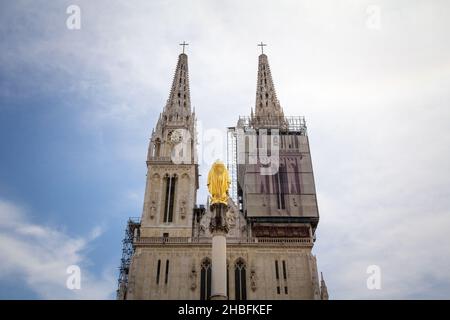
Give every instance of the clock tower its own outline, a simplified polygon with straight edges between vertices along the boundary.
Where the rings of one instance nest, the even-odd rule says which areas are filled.
[[[188,69],[188,56],[183,52],[179,57],[169,97],[163,111],[160,115],[155,128],[152,133],[147,156],[147,177],[143,211],[141,221],[140,235],[150,237],[190,237],[192,232],[192,215],[196,199],[196,194],[198,187],[198,167],[196,163],[196,148],[195,113],[191,111]]]

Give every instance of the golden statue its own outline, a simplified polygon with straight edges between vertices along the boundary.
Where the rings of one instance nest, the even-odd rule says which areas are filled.
[[[207,182],[208,190],[211,196],[211,200],[210,204],[221,203],[227,205],[229,196],[228,195],[228,191],[230,183],[230,179],[229,176],[228,171],[223,162],[216,160],[213,164],[209,172]]]

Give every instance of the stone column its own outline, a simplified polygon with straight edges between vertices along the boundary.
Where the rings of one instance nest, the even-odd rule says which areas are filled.
[[[227,296],[226,287],[227,289],[226,268],[226,235],[228,231],[228,226],[226,222],[225,216],[228,206],[222,203],[219,203],[211,205],[212,216],[211,218],[210,229],[212,236],[212,269],[211,292],[211,300],[226,300]]]

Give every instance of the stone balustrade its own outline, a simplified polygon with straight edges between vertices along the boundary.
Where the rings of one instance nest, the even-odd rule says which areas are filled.
[[[149,157],[147,162],[171,162],[171,157],[162,157],[153,156]]]
[[[227,244],[256,244],[260,243],[269,244],[300,245],[313,245],[313,238],[273,238],[269,237],[237,238],[233,238],[229,237],[231,238],[227,238]],[[142,237],[134,240],[134,245],[159,244],[211,244],[211,238],[203,237]]]

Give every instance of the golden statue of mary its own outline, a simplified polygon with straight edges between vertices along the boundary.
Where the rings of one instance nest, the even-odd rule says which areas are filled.
[[[216,160],[213,164],[209,172],[207,182],[208,190],[211,196],[211,200],[210,204],[221,203],[227,205],[229,196],[228,195],[228,191],[230,183],[231,182],[229,176],[228,171],[223,162]]]

